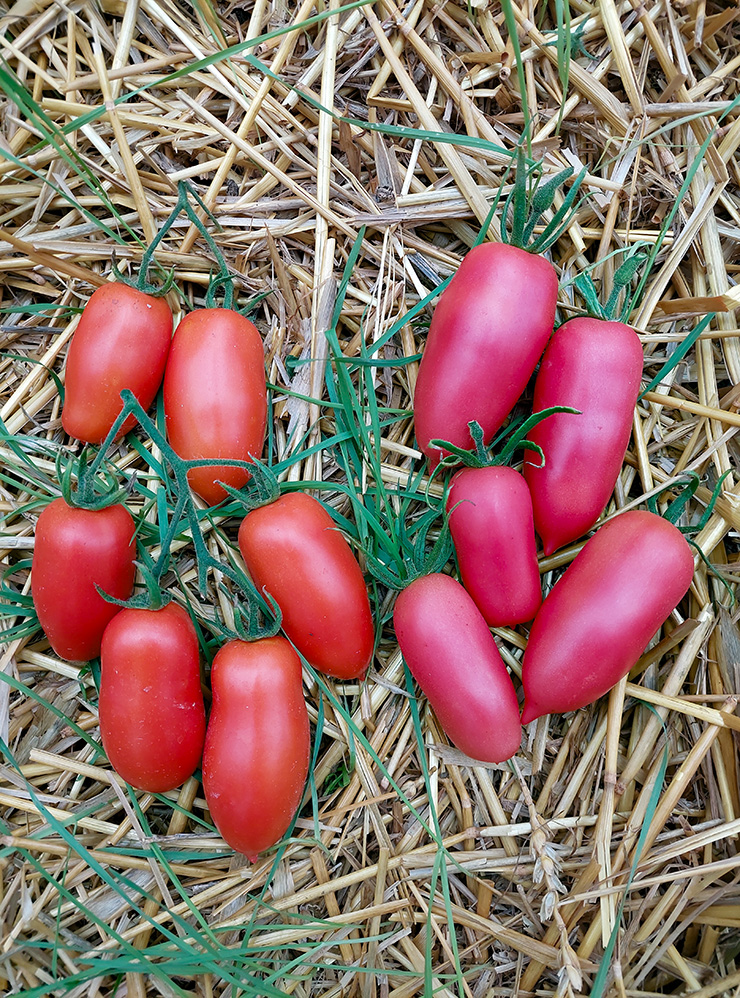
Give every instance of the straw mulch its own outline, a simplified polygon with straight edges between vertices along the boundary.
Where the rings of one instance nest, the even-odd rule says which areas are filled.
[[[160,799],[128,791],[66,720],[96,736],[96,693],[90,671],[56,659],[38,629],[4,644],[0,659],[0,734],[10,751],[0,767],[0,993],[144,998],[153,995],[472,996],[589,993],[616,925],[604,993],[730,995],[740,986],[739,796],[736,705],[740,663],[735,609],[740,494],[732,473],[701,532],[693,589],[629,678],[599,703],[570,715],[542,719],[527,728],[515,767],[474,765],[450,746],[421,698],[419,740],[392,629],[387,625],[366,683],[335,684],[336,700],[326,699],[314,783],[287,848],[252,865],[227,850],[210,823],[198,781]],[[216,218],[206,223],[236,276],[241,301],[266,292],[256,312],[274,392],[274,458],[332,435],[334,411],[296,396],[325,401],[326,331],[348,253],[362,239],[337,331],[346,356],[370,346],[454,270],[483,225],[525,121],[513,46],[501,5],[493,0],[365,4],[303,24],[340,7],[336,0],[218,3],[169,0],[22,0],[0,4],[3,99],[1,124],[2,480],[4,603],[24,607],[36,518],[47,497],[15,473],[23,453],[52,478],[55,444],[75,448],[61,431],[58,380],[79,307],[110,274],[112,258],[131,273],[176,200],[178,180],[188,180]],[[577,213],[550,253],[562,279],[561,317],[582,307],[569,281],[586,266],[607,291],[624,249],[637,242],[659,247],[631,321],[644,341],[647,384],[706,314],[715,313],[692,346],[636,408],[633,438],[608,515],[696,472],[702,478],[683,522],[698,522],[720,475],[736,465],[740,370],[737,320],[740,222],[738,81],[740,22],[736,5],[708,0],[665,3],[571,0],[568,38],[560,2],[509,4],[517,25],[532,142],[548,176],[569,165],[588,168]],[[183,219],[156,254],[190,304],[200,304],[215,263],[197,229]],[[390,489],[419,464],[409,417],[389,424],[383,440],[382,480]],[[409,410],[417,366],[413,363],[374,368],[376,398],[389,410]],[[403,322],[380,356],[390,361],[422,352],[426,322]],[[343,483],[329,452],[293,461],[289,478]],[[507,663],[517,672],[528,629],[497,633]],[[199,601],[187,538],[178,554],[179,586]],[[129,440],[111,455],[123,473],[149,470]],[[216,520],[208,537],[214,554],[233,541],[237,521]],[[547,587],[574,555],[577,545],[541,563]],[[312,722],[319,719],[320,688],[305,674]],[[204,603],[229,614],[211,578]],[[225,57],[224,49],[260,35],[268,38]],[[466,144],[443,143],[443,133],[474,137]]]

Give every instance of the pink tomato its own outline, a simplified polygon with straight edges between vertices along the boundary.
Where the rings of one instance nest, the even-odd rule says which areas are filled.
[[[546,713],[570,711],[591,703],[604,694],[631,670],[646,646],[688,590],[695,566],[688,543],[676,527],[656,514],[645,511],[629,511],[606,523],[591,537],[545,599],[533,623],[523,661],[525,703],[521,722],[525,724]]]
[[[465,468],[454,476],[448,497],[449,523],[463,584],[472,597],[489,626],[510,626],[532,620],[542,600],[530,495],[526,483],[520,474],[512,468],[492,466],[480,468]]]
[[[535,412],[553,406],[569,406],[579,410],[579,414],[557,413],[540,422],[529,434],[529,439],[543,449],[545,462],[541,468],[534,456],[525,458],[524,474],[531,491],[536,529],[542,539],[546,556],[583,535],[595,524],[607,503],[616,483],[629,441],[643,366],[642,346],[636,332],[625,324],[586,317],[570,319],[554,333],[546,349],[535,384],[534,401]]]
[[[475,420],[482,426],[485,442],[489,441],[508,416],[527,384],[553,330],[557,296],[557,275],[551,264],[543,257],[504,243],[483,243],[470,251],[438,301],[429,329],[414,394],[414,410],[417,443],[435,467],[444,451],[429,444],[432,439],[444,439],[466,450],[472,446],[468,423]]]
[[[394,626],[401,651],[411,672],[432,706],[444,731],[457,747],[469,756],[480,761],[501,762],[513,756],[519,748],[522,735],[517,697],[510,677],[486,622],[470,596],[459,582],[446,575],[436,573],[418,578],[398,595],[394,611]]]

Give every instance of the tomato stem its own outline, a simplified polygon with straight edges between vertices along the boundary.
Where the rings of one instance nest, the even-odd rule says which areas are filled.
[[[131,391],[125,388],[121,393],[123,407],[89,470],[88,475],[101,463],[106,450],[113,442],[120,426],[127,417],[132,414],[161,453],[163,461],[170,467],[174,481],[168,483],[176,494],[176,503],[161,542],[161,554],[153,570],[153,577],[158,583],[169,563],[171,547],[176,535],[182,531],[183,520],[188,525],[193,541],[200,593],[205,593],[207,575],[209,568],[225,576],[258,607],[266,619],[275,617],[273,609],[256,589],[248,576],[235,565],[218,560],[211,555],[204,540],[198,513],[188,482],[188,471],[196,467],[238,467],[253,471],[253,463],[223,458],[185,460],[175,453],[164,434],[147,414]]]
[[[223,255],[201,219],[190,203],[190,197],[194,198],[206,216],[218,229],[219,223],[202,200],[196,190],[185,181],[180,181],[177,186],[178,192],[177,200],[171,212],[143,254],[138,278],[135,283],[127,280],[114,263],[113,270],[116,279],[123,283],[130,284],[143,293],[158,297],[166,295],[174,286],[174,269],[167,270],[165,282],[162,286],[153,284],[149,279],[149,271],[153,263],[156,250],[164,238],[171,230],[178,217],[184,213],[202,236],[215,258],[219,268],[218,272],[209,284],[206,296],[206,308],[216,307],[216,293],[220,288],[224,289],[223,308],[232,308],[234,299],[233,278]]]

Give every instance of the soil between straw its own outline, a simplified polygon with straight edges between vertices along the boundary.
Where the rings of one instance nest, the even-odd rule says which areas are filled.
[[[560,320],[583,308],[571,280],[588,266],[598,287],[608,290],[625,250],[642,243],[651,263],[630,315],[645,347],[645,385],[665,374],[636,407],[632,441],[607,517],[694,471],[702,478],[683,522],[697,523],[721,474],[732,471],[697,542],[702,551],[691,591],[626,682],[590,708],[531,724],[512,768],[475,765],[450,746],[423,700],[409,698],[385,589],[374,593],[384,628],[367,682],[321,685],[304,674],[312,725],[322,724],[312,785],[290,841],[253,866],[227,850],[211,825],[197,779],[163,798],[128,790],[97,752],[96,692],[90,669],[55,659],[37,628],[6,641],[0,652],[0,735],[9,749],[0,766],[0,993],[102,996],[286,994],[327,998],[590,993],[615,923],[622,925],[607,967],[609,994],[730,995],[740,986],[740,886],[736,862],[740,815],[735,704],[740,660],[736,608],[740,508],[736,478],[740,353],[736,284],[739,270],[740,18],[734,5],[701,0],[664,5],[608,1],[563,3],[506,4],[519,38],[514,46],[499,2],[303,3],[116,2],[58,3],[0,3],[3,104],[0,139],[2,554],[7,628],[26,620],[35,519],[54,492],[56,451],[76,447],[61,430],[59,389],[78,310],[116,264],[130,274],[177,199],[177,181],[187,180],[209,208],[208,228],[231,268],[240,302],[253,298],[272,388],[271,457],[291,483],[324,483],[320,495],[344,517],[353,515],[343,489],[402,488],[421,466],[408,414],[417,369],[432,306],[403,318],[457,267],[485,222],[525,123],[546,175],[587,166],[579,210],[550,253],[561,277]],[[377,352],[384,365],[343,368],[360,399],[376,450],[354,471],[333,438],[341,416],[325,385],[335,377],[326,334],[339,301],[338,342],[345,357],[357,357],[397,326]],[[215,262],[196,228],[183,218],[156,253],[162,269],[174,268],[173,308],[183,312],[201,304]],[[129,505],[156,538],[156,454],[140,433],[110,455],[122,475],[135,478]],[[168,585],[205,615],[230,611],[213,575],[200,596],[188,537],[180,537]],[[238,518],[219,514],[203,523],[211,554],[232,557]],[[516,675],[528,630],[496,632],[506,660]],[[546,588],[574,556],[576,546],[540,563]],[[339,284],[353,245],[360,251],[345,292]],[[715,314],[685,352],[680,348],[708,311]],[[424,509],[424,480],[409,509]]]

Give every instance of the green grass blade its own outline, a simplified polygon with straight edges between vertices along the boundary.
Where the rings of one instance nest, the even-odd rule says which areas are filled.
[[[616,914],[614,926],[600,963],[599,969],[593,983],[590,998],[601,998],[604,994],[612,957],[619,933],[621,921],[628,894],[635,876],[651,823],[659,802],[670,756],[668,745],[668,734],[663,720],[651,705],[643,704],[660,720],[665,739],[663,755],[654,786],[651,791],[641,830],[634,852],[634,858]]]
[[[663,380],[683,359],[694,346],[701,335],[708,327],[716,313],[708,313],[676,348],[654,377],[640,394],[640,399],[647,393],[653,391]]]

